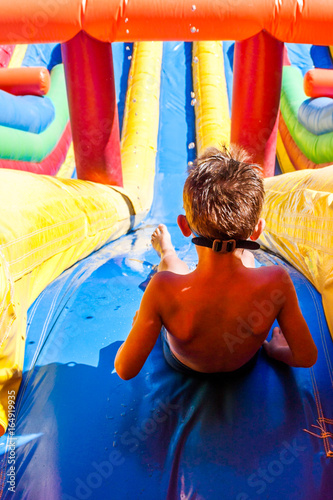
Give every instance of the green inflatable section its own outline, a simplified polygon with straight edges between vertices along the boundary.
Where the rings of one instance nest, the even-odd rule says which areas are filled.
[[[298,121],[297,116],[300,105],[308,98],[305,94],[303,88],[303,77],[299,69],[293,66],[284,66],[283,71],[281,99],[281,112],[285,122],[292,137],[299,148],[304,154],[308,158],[315,163],[328,163],[333,162],[333,132],[318,136],[311,133],[302,125]]]
[[[66,88],[63,64],[59,64],[52,69],[51,74],[51,84],[47,97],[51,99],[55,109],[55,119],[46,130],[39,134],[18,130],[3,126],[0,126],[0,144],[1,158],[14,160],[34,162],[41,162],[56,146],[66,126],[69,119],[69,115]]]

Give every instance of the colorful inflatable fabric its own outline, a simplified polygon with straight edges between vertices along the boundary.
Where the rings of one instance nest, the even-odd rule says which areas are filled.
[[[6,393],[16,393],[22,369],[25,335],[27,343],[23,382],[15,407],[15,496],[37,499],[124,498],[234,498],[244,500],[263,494],[274,500],[282,497],[329,500],[332,489],[332,345],[321,303],[321,297],[304,276],[273,255],[258,252],[255,265],[285,265],[289,270],[299,295],[300,305],[318,346],[318,362],[311,370],[292,369],[271,361],[261,351],[255,367],[246,377],[209,381],[186,378],[167,367],[158,341],[140,375],[130,382],[121,382],[113,370],[114,355],[127,334],[137,305],[157,258],[148,247],[152,228],[162,220],[170,225],[179,254],[194,267],[195,251],[175,230],[175,218],[181,207],[181,191],[187,163],[193,161],[194,127],[192,99],[191,63],[193,58],[189,44],[175,42],[164,45],[161,73],[161,43],[135,45],[126,100],[122,145],[124,188],[97,185],[90,182],[64,180],[13,171],[3,175],[3,186],[12,186],[20,175],[16,200],[6,199],[10,213],[2,224],[4,239],[1,256],[3,371],[1,375],[3,403],[2,426],[6,427]],[[83,29],[103,40],[131,40],[142,35],[179,39],[217,38],[254,36],[263,29],[283,40],[307,41],[315,34],[319,42],[328,43],[331,12],[328,6],[318,22],[318,4],[313,1],[295,10],[292,2],[277,3],[258,2],[258,11],[247,4],[231,6],[226,1],[213,8],[208,3],[184,4],[184,14],[177,24],[179,7],[172,4],[119,4],[94,0],[82,3],[74,0],[64,9],[55,8],[40,29],[36,29],[36,5],[22,5],[25,24],[17,23],[10,4],[6,5],[5,38],[10,31],[14,38],[69,41]],[[264,244],[283,254],[286,245],[292,246],[292,257],[315,272],[307,274],[325,295],[325,308],[329,310],[332,290],[319,271],[328,272],[331,241],[323,238],[313,254],[303,247],[315,242],[313,220],[324,220],[329,232],[330,181],[305,178],[303,171],[292,178],[293,185],[283,189],[286,178],[266,180],[270,201],[266,208],[268,230]],[[1,465],[0,490],[4,499],[13,494],[7,485],[11,472],[13,410],[10,404],[10,431],[0,441]],[[284,240],[282,227],[276,238],[274,212],[291,205],[299,210],[300,223],[291,219],[291,231]],[[146,215],[152,202],[149,218],[133,232],[106,246],[58,276],[67,266],[132,228]],[[290,202],[290,189],[304,188],[302,181],[311,183],[311,190]],[[36,216],[24,189],[29,183],[41,213]],[[27,220],[16,225],[17,214],[27,212]],[[158,149],[155,194],[153,198],[155,155]],[[316,214],[310,201],[318,201],[323,213]],[[166,111],[158,126],[161,75],[161,110]],[[26,309],[34,298],[29,310],[25,333]],[[27,252],[23,244],[32,236]],[[52,193],[58,213],[53,213]],[[142,56],[141,72],[135,71]],[[50,279],[52,284],[38,295]],[[322,262],[320,251],[328,253]],[[163,22],[167,11],[169,23]]]
[[[301,151],[314,163],[324,163],[333,162],[333,134],[329,133],[318,136],[310,133],[300,124],[297,118],[298,114],[298,110],[302,103],[307,98],[303,91],[303,78],[298,68],[291,66],[285,66],[283,72],[281,100],[281,113],[295,142]]]
[[[320,135],[333,132],[333,99],[328,97],[320,97],[315,99],[306,99],[300,106],[298,112],[298,121],[310,132],[316,135]]]

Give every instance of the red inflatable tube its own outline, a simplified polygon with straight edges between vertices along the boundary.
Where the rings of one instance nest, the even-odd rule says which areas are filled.
[[[19,68],[0,68],[0,89],[15,95],[28,95],[43,96],[49,91],[50,85],[50,75],[48,70],[44,67],[21,67]]]
[[[37,163],[26,161],[10,160],[0,159],[0,168],[3,168],[30,172],[38,174],[49,175],[55,176],[66,159],[67,153],[72,140],[70,123],[68,122],[60,139],[55,147],[50,154],[41,161],[42,162]]]
[[[313,98],[320,97],[328,97],[333,98],[333,69],[312,69],[307,72],[304,77],[304,91],[306,95]]]
[[[236,42],[234,60],[234,74],[232,106],[231,142],[243,146],[251,155],[254,162],[262,166],[265,177],[274,176],[276,146],[279,106],[281,88],[284,45],[264,31],[249,39],[241,42]]]
[[[246,39],[264,30],[279,40],[298,43],[315,43],[319,45],[332,45],[333,2],[325,0],[279,0],[257,0],[253,1],[243,0],[232,1],[228,0],[153,0],[0,0],[0,43],[21,43],[64,42],[69,40],[82,30],[100,41],[111,42],[115,41],[166,40],[241,40]]]
[[[68,100],[72,129],[77,174],[79,179],[119,186],[123,186],[122,177],[119,124],[115,88],[111,44],[97,41],[81,31],[76,37],[62,45],[62,54],[66,77]]]

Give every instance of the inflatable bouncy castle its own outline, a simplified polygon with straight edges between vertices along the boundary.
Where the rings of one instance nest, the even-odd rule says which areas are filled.
[[[0,371],[0,492],[3,499],[52,500],[140,500],[221,500],[275,499],[330,500],[333,492],[333,345],[333,228],[332,205],[333,189],[332,50],[333,5],[315,0],[194,1],[96,0],[2,0],[0,7]],[[168,226],[178,253],[193,268],[196,256],[193,245],[177,231],[176,218],[182,210],[182,190],[187,168],[207,146],[233,142],[244,146],[264,169],[266,197],[264,212],[267,226],[255,256],[256,266],[279,265],[287,269],[295,285],[301,309],[318,348],[318,362],[311,368],[291,368],[268,358],[262,350],[249,374],[213,380],[187,377],[167,365],[158,340],[139,375],[126,383],[114,371],[114,356],[128,333],[146,285],[159,260],[150,244],[150,234],[161,221]]]

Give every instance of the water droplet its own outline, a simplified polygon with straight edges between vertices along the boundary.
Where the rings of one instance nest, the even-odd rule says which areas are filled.
[[[126,50],[130,50],[130,47],[128,46],[126,46]]]
[[[197,102],[196,99],[192,99],[191,101],[191,105],[194,106],[195,106],[196,102]]]
[[[194,33],[196,32],[196,29],[193,25],[190,30],[193,34]]]
[[[125,23],[129,22],[128,21],[128,18],[125,18]]]
[[[189,149],[194,149],[195,148],[195,144],[196,143],[193,142],[189,143],[188,148]]]
[[[195,56],[193,59],[194,64],[195,63],[198,63],[199,61],[198,57]]]
[[[115,441],[113,441],[113,447],[116,447],[117,446],[117,442]]]
[[[191,94],[191,98],[195,98],[195,92],[192,91]]]
[[[199,32],[199,28],[195,31],[198,32]]]
[[[126,415],[126,413],[124,412],[120,414],[122,417]]]
[[[126,33],[129,34],[129,30],[127,29],[126,28]]]
[[[192,5],[192,11],[195,11],[196,9],[196,5]]]
[[[132,101],[133,102],[134,102],[135,104],[136,100],[134,97]]]
[[[191,161],[188,162],[188,167],[192,167],[193,166],[193,162]]]
[[[128,57],[128,60],[131,60],[132,58],[132,56],[130,54]]]
[[[136,114],[135,112],[135,116],[138,116],[137,112]]]

